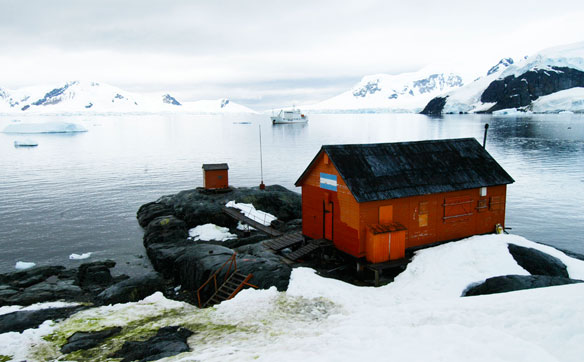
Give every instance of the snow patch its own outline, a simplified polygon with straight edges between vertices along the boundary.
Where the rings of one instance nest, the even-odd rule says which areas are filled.
[[[213,240],[218,241],[224,241],[234,239],[238,236],[230,233],[228,228],[224,227],[221,227],[211,223],[207,223],[209,224],[200,225],[193,228],[189,230],[189,237],[196,241],[200,240],[205,241],[209,241]]]
[[[241,210],[245,216],[251,219],[264,225],[269,226],[273,220],[278,219],[274,215],[258,210],[251,204],[241,203],[237,203],[234,201],[229,201],[226,205],[226,207],[232,207]]]

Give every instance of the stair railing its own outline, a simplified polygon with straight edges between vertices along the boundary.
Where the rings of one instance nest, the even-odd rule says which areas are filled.
[[[227,270],[223,283],[225,283],[231,272],[235,273],[237,269],[236,258],[236,253],[234,253],[218,270],[209,277],[209,279],[198,288],[197,293],[198,304],[201,309],[204,305],[201,300],[201,292],[212,280],[214,283],[214,287],[215,291],[211,294],[218,292],[217,277],[222,270],[228,265]]]

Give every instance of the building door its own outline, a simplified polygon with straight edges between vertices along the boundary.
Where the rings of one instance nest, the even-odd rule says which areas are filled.
[[[323,203],[323,216],[324,222],[323,229],[323,235],[324,239],[333,241],[333,233],[334,205],[332,201],[325,200]]]

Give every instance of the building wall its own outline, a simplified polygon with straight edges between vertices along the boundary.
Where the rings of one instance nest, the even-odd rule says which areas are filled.
[[[312,168],[302,181],[302,196],[303,234],[314,239],[323,239],[327,235],[323,210],[328,209],[327,205],[332,206],[332,240],[338,249],[356,257],[364,257],[367,253],[367,225],[380,223],[380,208],[383,207],[381,212],[382,222],[399,222],[407,228],[405,235],[405,248],[423,245],[481,234],[493,232],[497,223],[504,225],[505,215],[506,185],[488,187],[485,196],[480,196],[481,188],[468,190],[363,203],[357,202],[331,162],[327,162],[328,156],[323,152],[317,157]],[[321,188],[321,172],[337,176],[337,190],[333,191]],[[373,241],[369,238],[370,246]]]
[[[219,189],[228,187],[228,170],[209,170],[203,171],[204,189]]]
[[[323,208],[332,208],[332,240],[337,248],[349,254],[361,256],[365,254],[365,243],[359,244],[359,205],[330,161],[326,164],[327,154],[321,153],[317,158],[312,169],[302,182],[302,196],[303,234],[314,239],[320,239],[325,237],[325,231]],[[326,190],[320,187],[320,172],[337,176],[337,191]],[[331,201],[332,205],[326,206]]]
[[[506,185],[487,187],[486,196],[480,196],[480,188],[453,192],[411,197],[389,200],[370,202],[360,204],[360,218],[361,242],[366,242],[364,235],[367,224],[379,223],[379,208],[382,206],[393,205],[393,221],[401,223],[407,228],[406,235],[406,248],[465,237],[477,234],[482,234],[493,232],[496,224],[499,223],[504,226],[505,212]],[[469,213],[473,215],[460,216]],[[450,206],[444,206],[447,202]]]

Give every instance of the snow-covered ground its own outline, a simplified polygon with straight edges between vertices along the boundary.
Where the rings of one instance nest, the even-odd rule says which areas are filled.
[[[0,113],[17,114],[109,114],[116,113],[185,113],[208,114],[239,113],[257,113],[251,109],[224,98],[215,100],[204,100],[189,102],[180,102],[168,94],[153,95],[132,93],[107,84],[90,81],[72,81],[50,87],[37,86],[14,90],[0,89]]]
[[[334,97],[316,104],[301,106],[302,111],[323,112],[404,112],[409,113],[421,111],[426,104],[433,98],[442,93],[462,86],[464,82],[461,76],[452,72],[446,72],[436,67],[428,67],[419,71],[394,75],[380,74],[366,76],[356,85],[352,89]]]
[[[549,72],[557,72],[551,67],[569,67],[577,70],[584,71],[584,42],[580,42],[563,46],[550,48],[541,51],[506,67],[501,67],[498,71],[467,84],[462,87],[452,90],[441,95],[448,97],[442,113],[457,113],[464,112],[468,113],[484,111],[492,107],[495,103],[482,103],[480,99],[482,94],[492,81],[510,76],[517,77],[531,70],[545,70]],[[584,108],[581,88],[575,88],[542,97],[533,102],[531,111],[539,113],[558,113],[562,111],[580,111]],[[510,113],[507,109],[504,113]]]
[[[233,299],[212,308],[201,310],[184,303],[167,300],[158,293],[140,302],[115,305],[86,310],[61,323],[45,322],[40,328],[27,330],[23,333],[7,333],[0,335],[0,353],[16,360],[59,357],[58,346],[51,342],[78,330],[97,330],[116,325],[156,329],[165,325],[182,325],[196,332],[189,340],[192,351],[168,358],[164,361],[344,361],[369,360],[447,361],[581,361],[584,351],[584,284],[578,284],[472,297],[461,297],[461,293],[471,284],[501,274],[529,274],[516,263],[507,248],[508,242],[538,249],[563,260],[572,279],[584,279],[584,262],[567,256],[556,249],[531,242],[519,236],[507,235],[488,235],[474,237],[419,251],[407,268],[393,283],[379,288],[354,286],[340,281],[321,277],[309,268],[293,269],[288,292],[278,292],[273,288],[266,290],[244,290]]]

